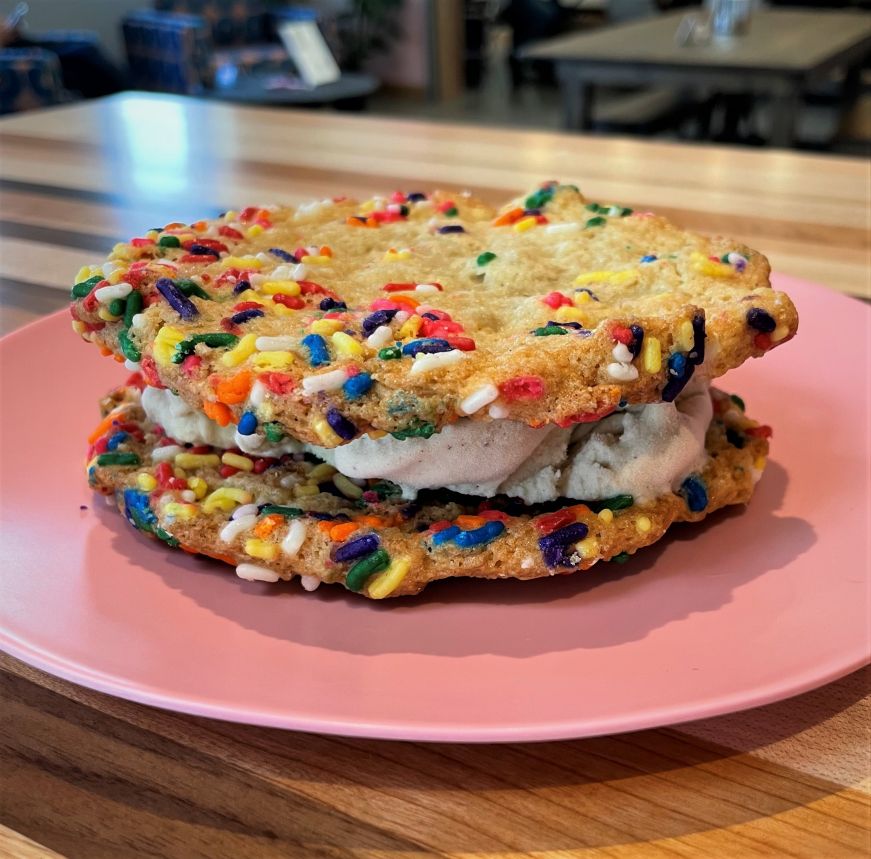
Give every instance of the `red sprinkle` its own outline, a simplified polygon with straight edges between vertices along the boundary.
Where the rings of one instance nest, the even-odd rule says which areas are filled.
[[[237,335],[241,335],[241,330],[238,325],[232,322],[229,317],[224,317],[220,322],[222,329],[228,333]]]
[[[404,283],[392,282],[386,284],[382,287],[383,291],[388,292],[410,291],[415,289],[416,285],[415,283]]]
[[[520,400],[538,400],[544,395],[544,382],[539,376],[519,376],[507,380],[498,386],[501,395],[509,402]]]
[[[232,476],[240,471],[240,469],[224,464],[219,469],[220,476],[226,478]]]
[[[184,374],[189,378],[193,378],[197,370],[202,365],[202,360],[200,356],[196,355],[189,355],[181,362],[181,368]]]
[[[208,264],[215,261],[215,257],[211,255],[186,254],[178,259],[177,262],[186,264],[190,263],[197,264]]]
[[[286,374],[278,372],[268,372],[259,374],[257,378],[261,382],[272,392],[281,395],[287,394],[294,390],[295,386],[295,380],[290,376]]]
[[[246,301],[235,304],[232,308],[234,312],[238,312],[246,310],[255,309],[260,309],[264,306],[260,303],[255,301]]]
[[[439,521],[432,523],[429,527],[428,531],[431,533],[436,533],[444,530],[452,526],[452,522],[448,520],[439,520]]]
[[[615,410],[612,406],[603,411],[598,413],[577,413],[555,421],[558,427],[565,428],[574,424],[593,422],[600,420],[610,414]]]
[[[302,295],[315,294],[323,294],[332,297],[336,300],[337,296],[333,291],[314,282],[301,280],[297,281]]]
[[[165,387],[160,380],[156,369],[156,365],[153,358],[149,356],[142,356],[140,363],[140,371],[147,384],[153,387],[163,389]]]
[[[543,515],[533,520],[536,527],[545,534],[549,534],[558,529],[577,522],[577,514],[575,508],[567,508]]]
[[[186,251],[195,244],[210,248],[218,252],[228,252],[229,250],[225,244],[214,239],[202,238],[197,238],[183,243],[182,246]]]
[[[752,437],[767,439],[772,437],[773,433],[772,427],[767,425],[759,425],[761,426],[754,427],[744,430],[745,434]]]
[[[292,309],[301,309],[305,306],[305,302],[298,296],[294,296],[277,294],[272,296],[273,303],[277,303]]]
[[[130,243],[133,247],[140,248],[149,247],[155,245],[155,240],[148,238],[133,238]]]
[[[631,330],[627,327],[618,325],[614,325],[611,329],[611,335],[613,339],[627,346],[628,346],[633,342],[634,338]]]
[[[133,372],[128,378],[125,383],[125,387],[135,387],[141,390],[145,388],[145,382],[141,373],[137,372]]]
[[[252,472],[256,474],[261,474],[269,467],[277,461],[273,458],[259,458],[254,460]]]
[[[475,341],[471,338],[463,336],[449,335],[443,338],[454,348],[463,351],[474,351],[476,347]]]
[[[756,348],[765,351],[772,347],[772,343],[770,335],[766,333],[759,333],[754,338],[754,344]]]
[[[220,227],[218,231],[220,235],[230,238],[237,239],[242,239],[244,238],[242,233],[231,227],[225,225]]]
[[[572,306],[573,304],[572,300],[560,292],[554,291],[543,296],[541,300],[547,305],[554,309],[556,309],[562,306]]]
[[[503,522],[507,522],[510,518],[507,514],[499,510],[487,509],[482,509],[477,514],[478,516],[489,521],[496,520]]]

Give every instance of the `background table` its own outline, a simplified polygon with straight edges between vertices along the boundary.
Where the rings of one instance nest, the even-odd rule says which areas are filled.
[[[289,107],[334,105],[338,107],[349,105],[357,109],[364,107],[368,96],[379,90],[379,81],[371,75],[355,73],[345,73],[337,81],[310,88],[302,87],[276,86],[279,82],[293,80],[289,75],[272,73],[241,74],[233,84],[223,87],[217,87],[209,92],[209,97],[219,100],[253,105]]]
[[[729,42],[695,46],[675,45],[675,34],[681,18],[690,10],[685,9],[629,23],[543,41],[524,49],[524,58],[555,61],[563,95],[564,124],[567,128],[590,129],[594,84],[627,85],[667,85],[686,88],[704,87],[713,92],[759,92],[772,96],[772,143],[777,146],[791,146],[801,95],[809,83],[840,65],[857,68],[871,48],[871,13],[856,11],[832,11],[760,10],[754,14],[748,35]]]
[[[575,742],[478,746],[363,741],[267,730],[164,712],[85,690],[0,655],[0,855],[107,857],[157,855],[169,857],[314,856],[334,857],[495,856],[865,856],[871,848],[868,670],[784,703],[674,728]],[[300,112],[287,113],[136,94],[0,120],[0,311],[5,331],[66,304],[71,276],[83,262],[97,260],[114,241],[170,220],[186,219],[249,202],[288,201],[344,193],[359,195],[440,186],[473,187],[493,202],[549,177],[578,182],[590,196],[669,213],[691,228],[734,234],[767,252],[778,270],[868,295],[868,169],[862,160],[497,130]]]

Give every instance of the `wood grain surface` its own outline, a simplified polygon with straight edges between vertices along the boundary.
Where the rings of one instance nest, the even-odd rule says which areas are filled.
[[[281,732],[170,713],[94,693],[0,655],[0,856],[137,857],[469,857],[865,857],[871,852],[871,760],[869,756],[869,672],[865,670],[782,704],[669,729],[563,743],[472,745],[381,742]],[[689,227],[735,234],[772,257],[776,269],[856,294],[868,294],[868,165],[843,158],[499,130],[299,112],[269,112],[168,97],[131,95],[0,120],[0,309],[4,331],[65,305],[71,277],[80,263],[97,259],[112,242],[173,219],[189,219],[245,202],[289,201],[342,193],[363,194],[438,185],[473,188],[495,202],[547,177],[578,182],[591,196],[667,212]]]

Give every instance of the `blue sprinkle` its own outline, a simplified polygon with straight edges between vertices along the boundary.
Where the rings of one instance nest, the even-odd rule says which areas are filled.
[[[706,333],[705,326],[705,316],[701,313],[696,313],[692,320],[692,325],[694,337],[693,347],[688,354],[688,358],[694,365],[699,365],[704,362]]]
[[[657,255],[650,254],[643,256],[640,260],[641,263],[649,263],[657,260]]]
[[[309,351],[310,366],[317,367],[330,363],[330,356],[324,338],[317,334],[310,334],[302,339],[302,345],[306,347]]]
[[[408,202],[418,202],[428,199],[424,193],[416,192],[412,192],[407,195]]]
[[[700,512],[706,509],[708,505],[708,498],[706,486],[701,478],[695,475],[691,475],[683,481],[680,489],[680,493],[685,499],[688,509],[692,512]]]
[[[347,441],[354,438],[358,433],[357,427],[335,408],[329,408],[326,414],[326,419],[331,428],[343,439]]]
[[[454,539],[457,535],[461,533],[461,529],[455,525],[449,527],[433,534],[431,538],[432,545],[441,545]]]
[[[686,356],[681,353],[673,353],[668,360],[667,381],[661,393],[662,402],[672,402],[688,383],[695,369],[695,364],[689,362]]]
[[[247,436],[253,434],[256,430],[259,422],[253,412],[245,412],[239,420],[237,427],[238,434]]]
[[[460,225],[450,224],[452,225],[446,225],[438,228],[437,232],[440,234],[453,234],[464,233],[465,229]]]
[[[628,348],[633,357],[636,357],[640,354],[642,347],[644,335],[644,331],[642,327],[633,323],[629,328],[633,336],[633,339]]]
[[[120,431],[113,434],[109,439],[107,445],[107,450],[111,451],[115,451],[120,444],[127,440],[129,434],[123,431]]]
[[[747,311],[746,317],[748,326],[762,333],[770,333],[774,331],[776,327],[776,322],[774,318],[764,310],[760,308],[752,308]]]
[[[330,297],[323,298],[319,304],[320,311],[328,311],[338,309],[347,309],[347,304],[342,301],[338,301]]]
[[[178,288],[173,280],[169,278],[159,278],[155,283],[156,288],[179,315],[182,319],[190,320],[199,315],[199,311],[191,300],[184,295]]]
[[[354,376],[349,377],[343,386],[343,391],[347,399],[352,400],[360,398],[364,395],[371,389],[373,382],[371,375],[365,372],[361,372]]]
[[[260,309],[252,308],[250,309],[244,310],[237,313],[230,317],[230,321],[234,324],[241,324],[255,318],[264,316],[265,312]]]
[[[424,338],[412,341],[402,347],[402,351],[403,355],[412,356],[422,353],[435,353],[451,351],[453,348],[448,341],[440,338]]]
[[[365,336],[371,335],[377,328],[390,322],[398,311],[396,310],[378,310],[362,320],[362,330]]]
[[[280,248],[269,248],[270,253],[286,262],[292,263],[296,263],[297,261],[296,257],[290,253]]]
[[[549,534],[538,539],[539,546],[542,550],[551,546],[566,546],[577,542],[585,538],[588,532],[588,527],[583,523],[578,522],[563,527],[556,530]]]
[[[236,284],[233,289],[233,294],[236,295],[251,288],[250,282],[244,279],[240,279]]]
[[[457,545],[463,548],[467,548],[487,544],[500,536],[505,529],[505,525],[501,521],[493,520],[476,529],[467,531],[463,531],[455,536],[454,541]]]
[[[570,557],[565,546],[557,545],[548,545],[550,546],[540,547],[545,564],[549,567],[566,566],[571,566]]]
[[[371,533],[345,543],[336,549],[333,554],[333,559],[337,562],[344,562],[356,559],[371,554],[379,548],[380,541],[377,535]]]
[[[202,244],[194,243],[187,250],[188,253],[196,255],[211,255],[216,259],[220,259],[220,253],[215,249]]]
[[[426,318],[431,320],[434,321],[438,321],[439,317],[435,314],[430,312],[427,312],[422,314],[422,318]]]

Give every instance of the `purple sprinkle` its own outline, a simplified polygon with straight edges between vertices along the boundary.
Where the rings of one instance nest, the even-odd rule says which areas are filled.
[[[692,325],[694,336],[693,346],[691,350],[688,354],[688,359],[694,364],[699,365],[703,363],[705,356],[705,341],[706,337],[705,322],[705,316],[700,313],[696,313],[692,320]]]
[[[454,348],[448,341],[440,338],[425,338],[413,341],[403,346],[402,351],[403,355],[412,356],[422,353],[430,354],[449,351]]]
[[[419,192],[410,192],[407,196],[408,202],[419,202],[427,199],[426,194]]]
[[[435,314],[430,312],[427,312],[422,314],[422,318],[426,318],[434,321],[438,321],[439,317]]]
[[[465,229],[460,225],[446,225],[438,228],[437,232],[440,234],[453,234],[464,233]]]
[[[568,525],[558,529],[549,534],[539,538],[539,547],[543,550],[550,546],[565,546],[579,541],[585,538],[588,532],[588,527],[583,523],[578,522]]]
[[[294,255],[280,248],[270,248],[269,252],[279,258],[286,262],[293,263],[297,263],[298,261]]]
[[[330,297],[326,297],[320,301],[319,308],[323,311],[328,311],[338,309],[347,309],[347,304],[342,301],[338,301]]]
[[[200,314],[193,302],[189,299],[178,289],[173,280],[166,278],[161,278],[156,281],[155,286],[167,301],[179,314],[182,319],[191,320]]]
[[[188,253],[196,255],[211,255],[216,259],[220,258],[220,253],[215,249],[205,245],[194,243],[187,249]]]
[[[352,560],[371,554],[379,548],[380,541],[377,535],[371,533],[347,542],[335,549],[333,553],[333,559],[337,562],[346,562]]]
[[[264,316],[265,314],[263,310],[252,308],[250,309],[244,310],[237,313],[230,317],[231,324],[241,324],[255,318]]]
[[[236,284],[233,289],[233,294],[236,295],[251,288],[249,280],[241,279]]]
[[[326,420],[335,433],[345,440],[353,439],[357,435],[358,431],[356,426],[335,408],[329,408],[326,414]]]
[[[771,333],[776,327],[776,322],[774,318],[764,310],[760,308],[752,308],[746,313],[747,324],[752,328],[762,333]]]
[[[636,357],[640,354],[642,347],[644,335],[644,331],[642,327],[636,324],[628,326],[633,336],[633,339],[628,348],[632,356]]]
[[[531,209],[526,209],[522,212],[524,217],[530,217],[528,216],[536,217],[541,215],[542,213],[541,209],[537,208],[533,208]]]
[[[541,548],[542,555],[546,565],[549,567],[568,566],[568,556],[566,551],[566,547],[559,545],[552,545]]]
[[[377,328],[390,322],[398,311],[390,309],[386,309],[376,311],[362,320],[362,330],[365,336],[371,335]]]
[[[81,510],[86,510],[88,509],[87,505],[80,505],[79,508]]]

